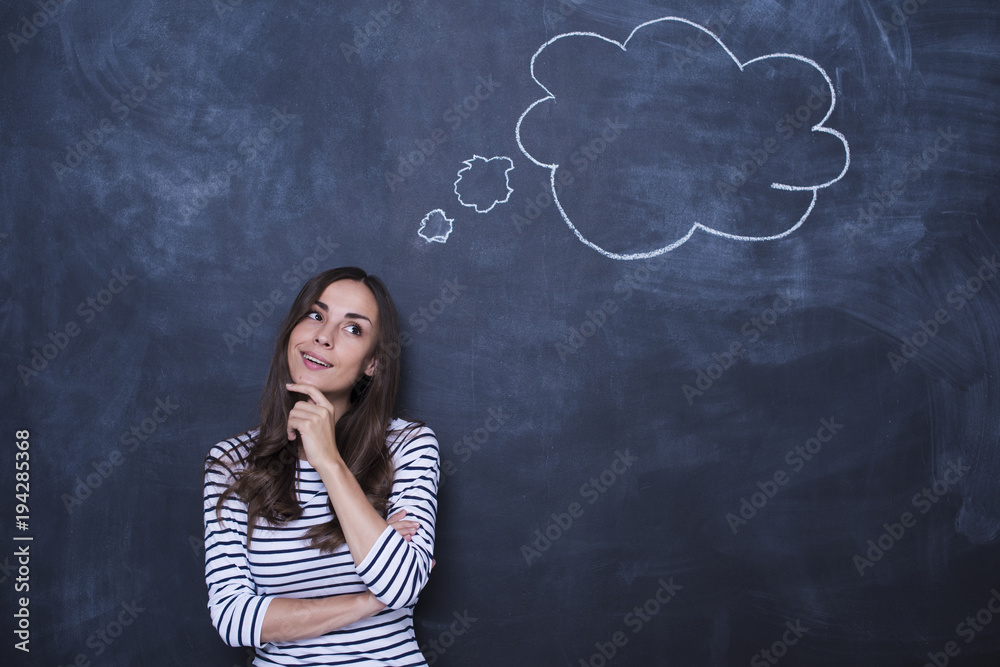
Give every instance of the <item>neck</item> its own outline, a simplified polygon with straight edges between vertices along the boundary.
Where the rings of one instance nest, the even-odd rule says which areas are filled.
[[[326,396],[334,411],[334,415],[337,421],[350,409],[350,399],[349,394],[344,396],[328,395]]]

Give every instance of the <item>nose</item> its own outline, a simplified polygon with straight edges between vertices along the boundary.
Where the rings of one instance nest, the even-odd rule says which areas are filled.
[[[314,340],[317,344],[327,348],[332,347],[334,338],[333,335],[328,326],[324,326],[317,329]]]

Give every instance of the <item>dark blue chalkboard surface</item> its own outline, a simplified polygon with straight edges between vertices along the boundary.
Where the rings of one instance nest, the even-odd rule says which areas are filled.
[[[200,465],[210,445],[252,426],[276,327],[305,279],[324,268],[356,264],[382,277],[395,297],[403,326],[401,412],[425,420],[441,439],[442,475],[435,572],[415,611],[417,637],[430,665],[938,666],[1000,664],[1000,150],[1000,5],[990,0],[694,0],[360,1],[327,2],[11,0],[0,9],[0,216],[2,387],[0,662],[6,665],[245,665],[249,654],[223,645],[209,621],[203,572]]]

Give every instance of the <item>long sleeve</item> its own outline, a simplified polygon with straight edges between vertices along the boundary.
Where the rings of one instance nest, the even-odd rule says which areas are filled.
[[[409,543],[390,527],[385,529],[369,552],[357,568],[357,573],[376,597],[390,608],[399,609],[415,603],[430,574],[434,547],[440,463],[438,442],[433,432],[427,426],[407,432],[398,442],[393,453],[397,468],[389,504],[389,515],[401,509],[407,509],[407,520],[417,521],[421,526]]]
[[[231,497],[222,507],[221,517],[216,515],[216,502],[229,483],[230,474],[217,463],[205,469],[204,501],[206,577],[209,593],[208,605],[213,623],[225,643],[231,646],[262,646],[260,639],[264,616],[272,597],[258,595],[256,586],[251,576],[246,553],[246,513],[240,501]],[[232,443],[223,443],[213,448],[208,456],[232,463]]]

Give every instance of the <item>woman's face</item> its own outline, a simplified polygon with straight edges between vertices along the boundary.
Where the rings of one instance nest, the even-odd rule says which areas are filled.
[[[377,303],[371,291],[361,282],[345,279],[336,281],[327,286],[308,314],[292,329],[287,346],[287,361],[292,381],[317,387],[338,410],[338,416],[344,412],[349,404],[351,388],[362,375],[371,375],[375,369],[374,353],[379,323]]]

